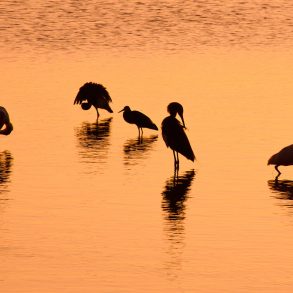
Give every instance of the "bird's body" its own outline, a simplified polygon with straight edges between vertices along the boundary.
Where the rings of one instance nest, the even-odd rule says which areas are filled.
[[[278,173],[278,176],[276,177],[280,176],[281,173],[278,168],[280,166],[286,166],[293,165],[293,144],[282,149],[277,153],[272,156],[268,161],[268,165],[275,165],[275,168]]]
[[[120,112],[124,111],[123,112],[123,117],[126,122],[131,124],[135,124],[137,127],[139,132],[139,136],[143,134],[143,128],[153,129],[154,130],[158,130],[158,128],[152,121],[149,117],[142,113],[138,111],[132,111],[129,106],[125,106]]]
[[[178,153],[179,153],[191,161],[195,161],[195,156],[187,136],[184,130],[185,126],[183,123],[183,125],[175,118],[177,113],[178,113],[178,109],[182,108],[181,117],[183,121],[183,107],[179,103],[170,103],[167,109],[171,116],[166,117],[162,122],[162,135],[165,142],[166,146],[171,148],[173,152],[175,169],[179,167],[179,158]],[[176,107],[176,104],[180,105],[180,107]]]
[[[78,93],[74,101],[74,104],[80,104],[83,110],[87,110],[91,108],[91,106],[94,106],[96,110],[97,114],[97,119],[99,116],[98,108],[107,110],[108,112],[113,113],[113,112],[109,104],[112,100],[108,92],[104,86],[103,85],[91,82],[87,82],[89,83],[85,83],[82,87],[81,86]]]
[[[8,113],[6,109],[4,107],[0,106],[0,134],[4,135],[8,135],[12,132],[13,128],[13,126],[11,122],[10,123],[10,118]],[[5,127],[2,131],[2,128],[5,124]]]

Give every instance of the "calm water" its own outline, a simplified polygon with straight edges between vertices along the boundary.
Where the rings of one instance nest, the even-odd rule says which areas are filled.
[[[272,166],[266,166],[268,158],[283,147],[292,143],[293,45],[293,5],[288,1],[199,1],[72,1],[5,1],[0,2],[1,104],[9,110],[14,129],[11,135],[1,137],[0,166],[0,291],[6,293],[163,292],[282,292],[293,292],[293,168],[284,166],[279,182],[273,181],[276,173]],[[178,180],[174,180],[172,152],[166,148],[159,132],[145,130],[143,144],[138,142],[136,127],[125,123],[119,110],[128,105],[149,115],[158,126],[166,115],[166,106],[171,100],[184,104],[187,133],[197,157],[195,164],[182,158]],[[84,111],[72,104],[79,87],[89,80],[106,85],[113,99],[113,116],[101,110],[101,119],[97,124],[95,110]]]

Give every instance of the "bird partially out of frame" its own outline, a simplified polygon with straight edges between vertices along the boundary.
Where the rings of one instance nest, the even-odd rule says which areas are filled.
[[[98,108],[106,110],[111,113],[114,113],[109,105],[109,103],[113,101],[112,100],[107,90],[103,85],[91,82],[87,82],[81,87],[80,88],[78,93],[74,101],[74,104],[80,104],[83,110],[88,110],[93,106],[96,110],[97,114],[97,118],[98,120],[99,116]]]
[[[188,159],[194,162],[195,156],[187,136],[184,129],[185,125],[183,117],[183,109],[182,105],[176,102],[168,104],[167,111],[171,114],[162,121],[162,135],[165,142],[166,146],[171,148],[173,152],[174,158],[174,165],[175,169],[179,169],[179,157],[178,153],[179,153]],[[181,118],[182,124],[175,118],[178,113]]]
[[[131,124],[135,124],[137,126],[139,134],[139,137],[142,138],[143,134],[143,128],[153,129],[154,130],[158,130],[158,128],[152,121],[149,117],[139,111],[131,110],[129,106],[126,106],[118,113],[123,112],[123,117],[125,121]]]
[[[4,135],[8,135],[12,132],[13,128],[13,126],[10,120],[10,119],[9,115],[7,111],[4,107],[0,106],[0,134]],[[3,130],[2,128],[5,124],[5,128]]]
[[[278,153],[277,153],[272,156],[271,157],[268,161],[268,165],[275,165],[275,168],[278,173],[277,177],[275,178],[278,178],[281,174],[280,170],[277,168],[280,166],[286,166],[293,165],[293,144],[281,149]]]

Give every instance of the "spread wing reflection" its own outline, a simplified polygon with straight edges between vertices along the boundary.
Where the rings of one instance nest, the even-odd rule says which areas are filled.
[[[80,156],[85,163],[97,163],[106,162],[108,151],[110,144],[109,138],[110,136],[111,124],[112,118],[107,118],[109,119],[100,120],[94,123],[83,122],[80,127],[75,128],[75,133],[78,140],[79,146],[79,152]]]
[[[289,180],[280,180],[274,179],[276,180],[269,180],[268,183],[269,187],[273,192],[276,196],[276,198],[283,200],[293,200],[293,181]],[[284,204],[285,206],[289,206],[293,207],[293,202],[289,204]]]
[[[136,139],[131,139],[127,140],[123,147],[124,153],[124,162],[126,165],[133,164],[137,164],[139,159],[146,158],[147,152],[151,150],[153,146],[153,144],[157,141],[158,137],[158,135],[151,135],[153,136],[143,138],[139,137]]]
[[[13,158],[10,152],[6,150],[2,152],[0,152],[0,194],[9,191],[8,188],[8,184],[10,181],[11,170],[12,166]],[[0,199],[4,200],[4,198],[0,198]]]
[[[174,176],[167,180],[162,195],[162,203],[161,205],[165,222],[165,231],[167,239],[166,257],[165,268],[167,274],[172,280],[178,278],[179,271],[182,266],[182,255],[185,245],[185,230],[184,223],[185,217],[186,202],[195,174],[194,170],[187,171],[182,175],[178,175],[175,169]]]

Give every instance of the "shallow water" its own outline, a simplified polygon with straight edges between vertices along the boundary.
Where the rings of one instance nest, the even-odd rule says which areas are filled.
[[[14,128],[10,136],[1,136],[0,167],[0,292],[196,292],[292,292],[293,238],[292,189],[293,171],[292,167],[280,167],[283,172],[277,183],[275,169],[265,164],[271,155],[292,142],[290,135],[292,131],[293,61],[290,46],[292,42],[292,4],[278,0],[272,4],[256,1],[230,1],[229,5],[216,1],[186,1],[134,2],[86,1],[82,4],[75,1],[25,1],[3,1],[0,5],[2,11],[0,21],[3,34],[1,41],[1,103],[9,111]],[[125,123],[119,110],[128,105],[149,115],[158,126],[166,115],[166,104],[175,100],[184,104],[187,133],[197,158],[195,164],[181,157],[179,176],[174,179],[173,154],[164,144],[160,132],[144,130],[144,140],[140,144],[136,127]],[[101,110],[99,123],[93,109],[84,111],[73,103],[79,87],[89,80],[103,83],[111,93],[113,114]]]

